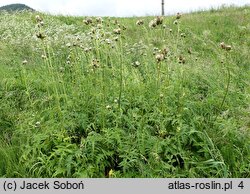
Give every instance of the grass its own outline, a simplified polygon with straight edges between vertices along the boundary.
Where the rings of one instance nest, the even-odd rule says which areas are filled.
[[[163,23],[152,27],[147,26],[155,17],[133,18],[103,18],[103,21],[96,21],[94,17],[89,25],[85,17],[54,16],[41,14],[42,22],[37,20],[36,13],[22,12],[12,14],[0,13],[0,131],[0,177],[108,177],[112,178],[127,177],[225,177],[250,177],[250,135],[249,131],[250,125],[250,71],[249,67],[250,31],[250,8],[246,6],[238,8],[232,7],[183,15],[179,20],[174,16],[164,17]],[[221,41],[231,46],[230,52],[220,47]],[[143,20],[144,24],[136,25],[138,19]]]

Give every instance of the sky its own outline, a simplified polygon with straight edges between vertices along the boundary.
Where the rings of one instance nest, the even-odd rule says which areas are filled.
[[[22,3],[27,5],[39,11],[47,12],[53,14],[75,15],[80,16],[116,16],[120,17],[127,16],[135,16],[156,15],[160,15],[161,11],[161,0],[0,0],[0,6],[1,6],[13,3]],[[250,5],[250,0],[165,0],[165,14],[174,14],[177,12],[186,12],[199,10],[204,9],[215,8],[224,4],[229,5],[233,4],[239,6],[247,4]]]

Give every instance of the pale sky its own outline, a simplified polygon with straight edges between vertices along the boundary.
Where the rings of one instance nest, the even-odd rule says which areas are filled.
[[[161,12],[161,0],[0,0],[0,6],[13,3],[22,3],[27,5],[39,11],[48,12],[54,14],[76,15],[87,16],[85,15],[94,16],[136,16],[155,15],[159,15]],[[232,4],[240,6],[246,4],[250,5],[250,0],[165,0],[165,14],[173,14],[177,12],[184,12],[193,11],[201,9],[207,9],[213,7],[217,7],[224,4],[230,5]]]

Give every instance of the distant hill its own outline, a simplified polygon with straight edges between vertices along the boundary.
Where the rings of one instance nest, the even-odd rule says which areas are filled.
[[[35,11],[35,10],[28,6],[24,4],[11,4],[4,6],[0,7],[0,11],[9,11],[7,12],[16,11],[22,11],[26,10],[31,11]]]

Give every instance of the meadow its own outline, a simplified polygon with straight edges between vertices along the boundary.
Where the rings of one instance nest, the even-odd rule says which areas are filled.
[[[194,13],[161,17],[136,17],[126,18],[55,16],[41,13],[25,12],[10,13],[0,12],[0,177],[61,177],[158,178],[228,177],[250,177],[250,19],[250,6],[244,7],[230,7]]]

